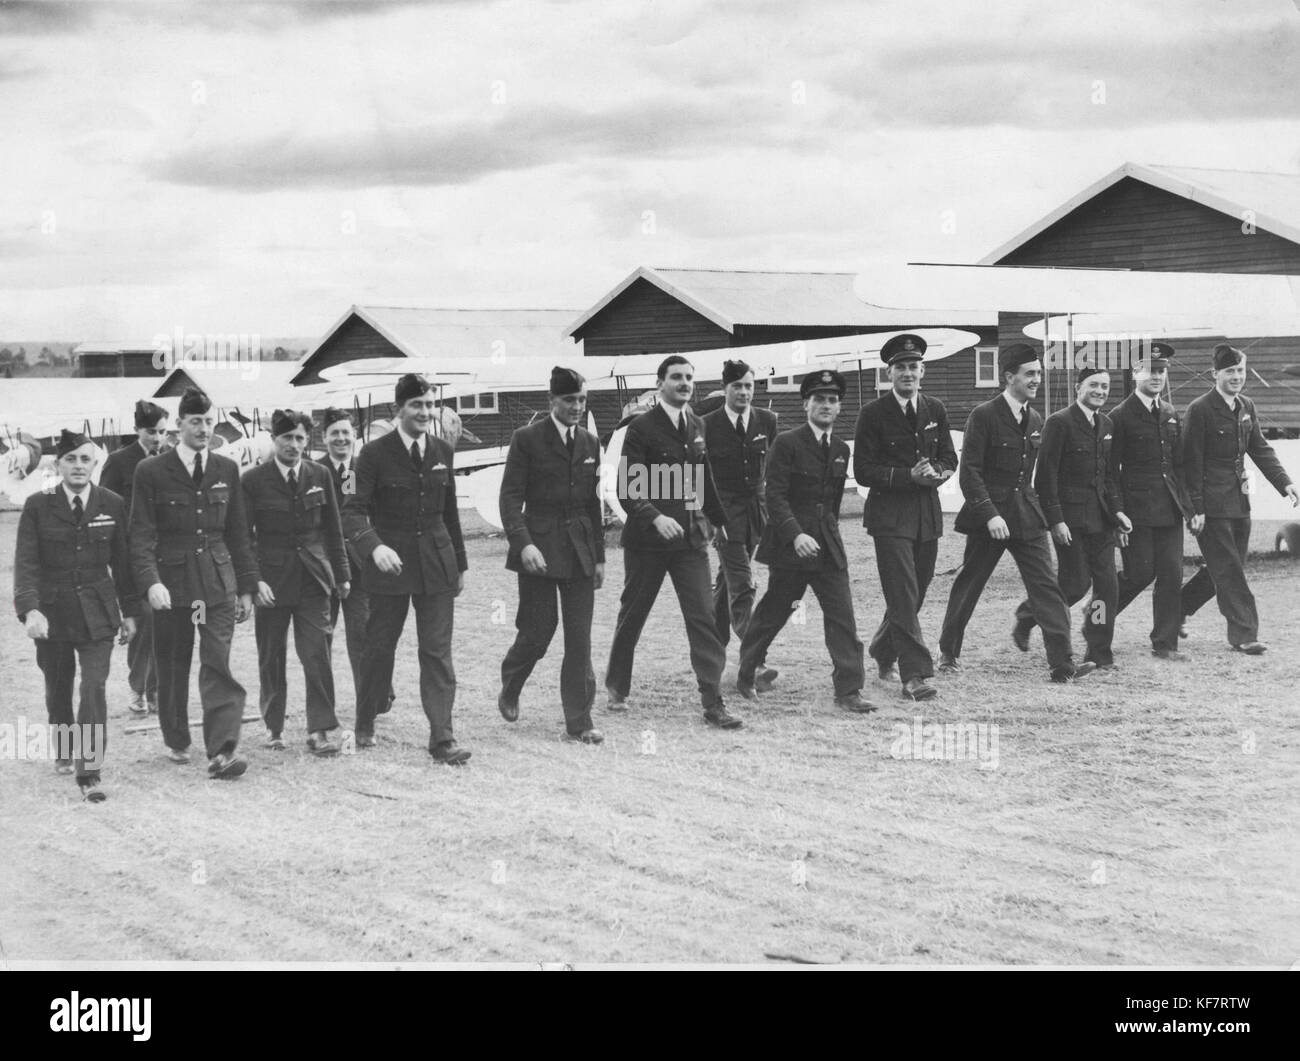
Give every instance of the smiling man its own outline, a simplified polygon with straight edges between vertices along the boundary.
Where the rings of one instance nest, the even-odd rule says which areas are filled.
[[[1244,566],[1249,544],[1251,526],[1248,471],[1244,461],[1248,455],[1271,485],[1296,507],[1300,496],[1270,445],[1264,440],[1254,402],[1242,393],[1246,377],[1246,354],[1227,344],[1220,344],[1213,352],[1214,389],[1192,401],[1187,408],[1182,469],[1194,513],[1193,523],[1206,565],[1183,587],[1181,597],[1182,613],[1189,617],[1214,596],[1227,623],[1228,640],[1233,649],[1253,656],[1266,652],[1266,646],[1258,640],[1259,620],[1255,600],[1246,580]]]
[[[1039,500],[1049,523],[1057,557],[1057,580],[1068,605],[1074,606],[1091,587],[1093,596],[1084,610],[1083,635],[1088,648],[1085,658],[1104,670],[1114,667],[1112,644],[1118,593],[1114,528],[1126,534],[1133,528],[1122,508],[1110,465],[1113,425],[1102,409],[1109,395],[1110,379],[1107,369],[1084,366],[1077,371],[1075,403],[1050,415],[1044,424],[1035,480]],[[1029,635],[1037,621],[1029,599],[1018,606],[1012,640],[1021,651],[1029,651]]]
[[[1025,585],[1034,617],[1042,631],[1052,682],[1067,683],[1096,669],[1093,662],[1074,664],[1068,607],[1052,568],[1047,532],[1049,525],[1034,487],[1034,472],[1042,435],[1043,418],[1028,404],[1036,397],[1043,377],[1039,352],[1027,344],[1014,344],[1000,351],[999,368],[1004,390],[999,396],[974,408],[966,423],[958,480],[965,500],[954,527],[967,536],[963,565],[952,586],[941,633],[939,672],[958,672],[965,630],[986,584],[1005,551],[1011,553]]]
[[[356,462],[355,491],[345,498],[342,528],[363,562],[359,582],[370,597],[370,615],[362,664],[362,686],[357,706],[356,743],[361,749],[375,746],[375,719],[387,706],[392,683],[396,648],[409,610],[415,608],[421,702],[430,726],[428,753],[437,763],[462,765],[472,754],[454,741],[452,716],[457,684],[452,657],[455,600],[463,590],[467,559],[458,515],[452,446],[429,433],[437,408],[431,382],[419,374],[402,375],[395,386],[396,429],[364,446]]]

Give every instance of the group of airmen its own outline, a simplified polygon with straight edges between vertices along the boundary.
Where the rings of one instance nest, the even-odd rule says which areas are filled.
[[[1214,387],[1180,413],[1161,397],[1174,349],[1151,342],[1134,370],[1135,391],[1106,414],[1111,375],[1103,367],[1078,369],[1074,402],[1044,419],[1032,406],[1043,378],[1038,350],[1020,343],[999,350],[1000,393],[970,413],[958,462],[944,404],[923,392],[925,340],[903,333],[882,346],[891,388],[859,411],[852,450],[835,431],[847,380],[835,369],[813,370],[800,383],[805,423],[779,432],[775,413],[754,406],[755,374],[743,360],[725,362],[723,405],[702,418],[693,411],[694,366],[679,354],[659,364],[657,404],[628,423],[615,489],[623,509],[623,588],[603,685],[610,714],[629,710],[635,649],[666,576],[677,594],[706,723],[724,730],[744,725],[724,702],[722,682],[731,635],[740,641],[735,688],[750,703],[774,692],[779,671],[767,666],[767,652],[810,587],[820,604],[837,708],[862,715],[877,708],[863,696],[866,657],[912,701],[937,697],[935,674],[960,671],[964,631],[1003,552],[1010,552],[1026,588],[1010,636],[1022,653],[1040,627],[1051,681],[1063,684],[1114,666],[1114,617],[1154,582],[1151,651],[1159,660],[1181,661],[1185,619],[1216,597],[1232,648],[1252,656],[1266,651],[1244,567],[1250,532],[1247,458],[1295,506],[1300,496],[1263,436],[1253,402],[1242,393],[1247,356],[1227,344],[1213,350]],[[395,384],[395,429],[355,451],[355,427],[345,410],[324,413],[325,457],[309,460],[311,414],[279,409],[273,416],[274,458],[245,473],[210,447],[215,419],[207,396],[192,389],[181,398],[174,447],[163,444],[166,413],[155,404],[136,403],[137,441],[110,455],[96,487],[92,440],[65,430],[57,445],[59,485],[28,499],[19,522],[15,567],[15,611],[36,645],[50,723],[71,723],[74,666],[82,666],[77,724],[106,725],[106,683],[113,640],[128,643],[132,715],[156,713],[169,760],[189,763],[188,688],[197,631],[203,742],[212,779],[237,779],[248,765],[237,753],[246,692],[228,665],[234,626],[254,616],[266,747],[284,750],[288,626],[304,673],[309,751],[325,758],[341,751],[330,655],[334,628],[342,614],[356,697],[354,740],[361,750],[377,745],[376,720],[394,705],[394,654],[409,611],[415,611],[420,695],[434,761],[457,766],[471,757],[454,739],[453,615],[468,565],[457,509],[453,447],[431,432],[437,405],[431,382],[411,373]],[[580,373],[557,366],[550,378],[548,416],[514,432],[502,478],[499,509],[518,586],[517,634],[502,663],[498,709],[507,723],[518,720],[523,688],[562,623],[561,705],[567,741],[599,745],[591,638],[595,597],[605,578],[600,440],[585,427],[587,391]],[[838,517],[850,468],[868,492],[863,520],[873,542],[885,612],[864,653]],[[919,621],[944,527],[938,491],[959,469],[963,503],[954,527],[966,536],[964,560],[950,592],[935,661]],[[60,760],[90,802],[102,801],[98,759]],[[1197,536],[1206,565],[1183,586],[1183,525]],[[1083,622],[1084,657],[1074,657],[1069,608],[1091,591]],[[769,567],[766,592],[758,600],[755,561]]]

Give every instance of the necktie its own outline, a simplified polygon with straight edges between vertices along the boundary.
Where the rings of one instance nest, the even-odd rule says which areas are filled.
[[[346,464],[340,462],[335,466],[337,479],[341,482],[346,474]]]
[[[687,440],[686,421],[684,411],[679,414],[678,423],[678,432],[680,437],[683,442]]]
[[[81,496],[75,495],[73,501],[72,509],[75,523],[80,524],[82,520],[84,511]]]
[[[417,472],[421,471],[422,465],[420,454],[418,441],[413,441],[410,448],[411,459],[413,467]]]
[[[1158,399],[1151,403],[1150,409],[1153,421],[1158,425],[1160,421],[1160,412]]]
[[[824,464],[829,464],[829,435],[823,434],[820,445],[822,459]]]
[[[296,492],[297,484],[297,479],[295,471],[292,469],[288,472],[287,481],[291,493]]]
[[[202,456],[200,452],[196,452],[193,467],[193,480],[196,486],[201,484],[203,476]]]
[[[573,454],[575,442],[573,426],[566,429],[565,443],[567,451],[571,455]]]
[[[738,416],[736,420],[736,429],[739,439],[743,442],[746,437],[746,429],[743,416]]]
[[[1026,434],[1028,419],[1028,410],[1027,405],[1021,407],[1021,410],[1019,420],[1019,425],[1022,435]]]
[[[906,403],[905,410],[907,418],[913,434],[917,432],[917,412],[910,398]]]

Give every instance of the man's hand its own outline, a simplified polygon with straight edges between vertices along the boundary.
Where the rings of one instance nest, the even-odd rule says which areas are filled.
[[[1204,514],[1197,514],[1192,516],[1189,522],[1189,529],[1194,535],[1198,535],[1203,531],[1205,524],[1205,518]]]
[[[990,535],[994,540],[1005,540],[1009,539],[1009,528],[1004,518],[999,515],[992,518],[987,522],[987,528]]]
[[[454,596],[459,597],[463,591],[464,587],[464,572],[459,572],[457,576],[456,588]]]
[[[719,525],[716,530],[715,539],[718,544],[726,544],[729,540],[729,536],[725,525]]]
[[[931,485],[937,475],[927,458],[920,458],[910,470],[910,478],[916,485]]]
[[[683,538],[685,533],[681,525],[674,518],[664,515],[660,515],[655,518],[652,525],[661,538],[666,541],[675,541]]]
[[[372,554],[372,558],[377,568],[381,573],[395,575],[401,574],[402,563],[396,551],[390,547],[381,544],[375,548]]]
[[[339,600],[342,601],[347,599],[350,593],[350,581],[344,581],[336,586],[336,590]]]
[[[813,537],[801,532],[795,539],[793,544],[797,557],[804,559],[811,559],[817,557],[820,552],[820,546]]]
[[[605,564],[602,562],[595,565],[594,580],[594,588],[598,590],[602,588],[605,575]]]
[[[255,600],[257,605],[261,607],[273,607],[275,604],[275,596],[269,584],[263,581],[258,581],[258,589]]]
[[[1057,544],[1064,545],[1070,545],[1072,541],[1072,536],[1066,523],[1062,522],[1058,522],[1052,526],[1051,531],[1053,539]]]
[[[1293,508],[1300,504],[1300,492],[1294,484],[1286,486],[1284,494],[1290,501]]]
[[[148,604],[155,610],[169,610],[171,606],[171,600],[169,592],[162,583],[157,583],[149,587],[147,594]]]
[[[48,619],[38,610],[33,610],[26,613],[25,624],[25,629],[28,637],[34,640],[47,639],[49,630]]]
[[[248,593],[239,594],[237,601],[236,622],[241,623],[245,622],[253,612],[253,595]]]
[[[1118,512],[1116,518],[1121,532],[1126,535],[1133,530],[1133,524],[1124,512]]]
[[[118,638],[118,644],[126,644],[133,640],[137,632],[137,625],[135,619],[128,617],[123,617],[120,628]]]
[[[520,560],[525,572],[531,575],[538,576],[544,575],[547,570],[547,564],[544,556],[539,548],[530,543],[523,548],[520,555]]]
[[[1130,532],[1123,531],[1121,530],[1117,536],[1117,542],[1121,549],[1129,547]]]

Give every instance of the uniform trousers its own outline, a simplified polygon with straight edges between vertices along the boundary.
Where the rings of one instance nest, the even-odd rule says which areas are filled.
[[[280,735],[284,726],[288,687],[286,669],[288,630],[292,620],[296,654],[302,666],[306,692],[305,705],[306,725],[309,733],[333,729],[338,726],[335,710],[335,692],[331,661],[330,634],[330,596],[319,584],[313,582],[310,587],[304,586],[297,604],[256,609],[254,622],[259,664],[260,710],[264,722],[271,734]]]
[[[1057,581],[1067,605],[1072,606],[1079,602],[1091,587],[1093,595],[1084,610],[1083,634],[1087,649],[1085,658],[1101,665],[1113,664],[1113,634],[1118,596],[1118,579],[1115,563],[1115,537],[1110,530],[1091,534],[1071,527],[1072,541],[1068,544],[1054,543],[1057,560]],[[1025,599],[1016,609],[1016,621],[1025,629],[1031,629],[1036,623],[1033,606]]]
[[[454,623],[455,590],[437,593],[403,594],[370,593],[370,611],[365,648],[362,660],[362,687],[357,706],[356,733],[373,735],[375,716],[385,710],[392,686],[395,653],[409,610],[415,608],[421,702],[430,726],[429,750],[441,743],[453,740],[452,713],[456,690],[456,679],[451,655]]]
[[[191,742],[188,720],[189,682],[196,628],[199,636],[199,687],[203,718],[204,745],[208,757],[233,753],[237,746],[246,695],[244,687],[234,678],[229,665],[230,650],[235,624],[236,602],[206,604],[203,612],[177,606],[154,613],[154,651],[158,674],[158,707],[160,728],[166,745],[175,750],[186,750]]]
[[[714,615],[717,636],[724,647],[730,642],[730,632],[734,629],[738,637],[743,638],[751,618],[756,598],[757,584],[753,568],[753,556],[758,544],[728,540],[717,545],[719,566],[713,589]]]
[[[153,613],[146,600],[142,602],[141,612],[136,621],[137,629],[136,635],[129,643],[127,649],[128,677],[129,687],[134,694],[145,696],[149,703],[157,702],[158,679],[153,650],[152,620]]]
[[[884,668],[898,661],[900,680],[905,683],[914,679],[932,677],[934,673],[933,660],[920,626],[919,614],[935,569],[938,546],[938,538],[926,541],[895,536],[873,536],[878,573],[886,605],[886,612],[868,647],[869,654]]]
[[[107,734],[106,684],[109,672],[113,640],[111,636],[103,639],[77,642],[45,639],[36,640],[37,663],[43,673],[48,721],[53,725],[78,724],[83,730],[74,769],[79,780],[98,780]],[[82,667],[78,707],[74,718],[72,703],[72,692],[78,661]],[[86,745],[88,734],[84,727],[98,726],[92,748]],[[86,759],[85,752],[92,752],[92,759]]]
[[[1247,583],[1244,566],[1250,540],[1251,518],[1206,517],[1204,529],[1197,538],[1206,564],[1183,587],[1181,593],[1182,615],[1190,616],[1211,599],[1216,597],[1220,611],[1227,621],[1228,641],[1236,645],[1257,641],[1259,622],[1255,599]]]
[[[518,574],[519,604],[516,619],[517,636],[501,665],[503,696],[511,702],[517,701],[536,664],[546,653],[563,615],[564,652],[560,675],[560,694],[567,732],[575,736],[592,728],[590,709],[595,697],[596,684],[591,657],[591,629],[594,611],[595,581],[589,577],[561,580],[522,573]]]
[[[1121,614],[1134,599],[1154,581],[1153,600],[1153,626],[1150,636],[1152,648],[1158,650],[1177,650],[1182,613],[1180,599],[1183,557],[1183,524],[1176,523],[1166,526],[1135,526],[1129,535],[1129,545],[1122,550],[1123,570],[1118,579],[1119,594],[1116,612]]]

